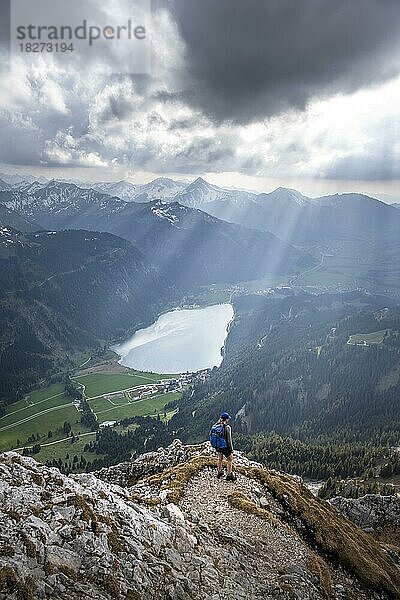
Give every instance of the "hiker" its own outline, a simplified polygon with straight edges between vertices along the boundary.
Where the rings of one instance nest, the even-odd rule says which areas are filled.
[[[219,419],[211,428],[210,433],[210,442],[212,447],[216,449],[217,453],[217,478],[221,478],[223,475],[223,458],[227,458],[227,473],[226,480],[230,481],[234,481],[236,478],[233,472],[233,447],[231,426],[227,423],[232,417],[226,412],[222,412]]]

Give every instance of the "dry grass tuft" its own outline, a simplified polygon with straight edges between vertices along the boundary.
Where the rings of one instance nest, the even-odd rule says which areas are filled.
[[[19,512],[13,509],[12,509],[4,511],[16,522],[20,522],[21,518],[21,516]]]
[[[6,598],[11,594],[19,600],[35,600],[35,587],[32,578],[28,577],[24,580],[18,578],[15,572],[11,567],[6,566],[0,568],[0,592],[6,594]]]
[[[126,599],[124,600],[141,600],[142,596],[141,595],[137,590],[129,589],[127,592]]]
[[[323,558],[315,554],[313,554],[308,561],[308,567],[310,571],[316,575],[320,583],[320,585],[324,593],[325,597],[329,600],[332,594],[332,586],[331,573],[329,567],[326,562]]]
[[[346,568],[353,572],[367,588],[379,591],[385,591],[393,598],[400,599],[400,572],[391,559],[382,549],[379,543],[371,536],[352,523],[327,503],[313,496],[311,492],[290,477],[284,474],[271,472],[257,467],[251,467],[247,469],[241,468],[240,472],[256,479],[265,484],[271,493],[282,505],[288,513],[299,518],[309,534],[310,541],[314,542],[321,551],[339,562]]]
[[[149,498],[141,496],[140,494],[134,493],[135,494],[131,494],[130,499],[131,501],[151,507],[151,506],[155,506],[160,504],[161,502],[160,498]]]
[[[7,544],[2,544],[0,547],[0,556],[7,557],[12,557],[15,555],[15,551],[13,547]]]
[[[114,527],[107,535],[108,544],[111,550],[115,553],[117,553],[122,552],[126,550],[126,546],[122,537],[118,534],[118,530]]]
[[[64,574],[66,576],[73,581],[77,581],[78,577],[78,575],[76,571],[66,565],[59,565],[58,570]]]
[[[39,486],[43,486],[44,484],[44,479],[37,473],[33,472],[31,476],[32,481],[37,485]]]
[[[110,596],[114,599],[118,599],[121,597],[120,592],[120,585],[117,578],[111,573],[106,573],[103,578],[102,586]]]
[[[145,482],[150,485],[159,486],[160,489],[167,489],[171,491],[167,494],[167,499],[171,502],[177,503],[182,496],[185,487],[192,477],[196,475],[202,469],[209,466],[215,466],[215,459],[208,456],[201,455],[189,461],[174,466],[162,472],[144,478],[140,482]]]
[[[97,522],[97,517],[92,507],[88,502],[93,502],[91,498],[86,496],[76,495],[69,499],[67,505],[71,505],[78,509],[82,510],[82,520],[90,523],[91,520],[93,523]]]
[[[235,508],[241,509],[246,512],[257,516],[268,522],[272,525],[276,527],[281,524],[279,520],[268,510],[260,507],[254,502],[249,499],[246,495],[240,492],[235,492],[228,497],[229,503]]]

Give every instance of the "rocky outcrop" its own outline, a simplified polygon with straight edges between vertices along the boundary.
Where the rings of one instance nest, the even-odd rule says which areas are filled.
[[[112,483],[117,483],[122,486],[127,486],[133,482],[152,474],[160,472],[179,463],[185,462],[198,455],[205,453],[212,454],[212,450],[209,443],[193,446],[183,445],[179,439],[175,439],[167,448],[159,448],[158,451],[145,453],[130,461],[124,462],[114,466],[100,469],[96,474],[99,478]]]
[[[324,502],[313,497],[296,478],[266,470],[236,453],[237,482],[216,478],[213,453],[208,444],[184,447],[177,439],[171,446],[94,474],[63,476],[57,469],[44,467],[30,458],[11,452],[0,455],[0,600],[34,600],[38,599],[99,600],[121,599],[126,600],[216,600],[263,599],[274,598],[308,600],[354,598],[361,600],[396,597],[400,571],[379,544]],[[340,544],[330,558],[328,541],[336,532]],[[365,562],[357,563],[362,553],[370,560],[369,570],[364,576]],[[339,546],[344,548],[342,561]]]
[[[372,529],[390,526],[400,527],[400,500],[397,495],[387,496],[368,494],[357,499],[338,497],[329,500],[330,504],[339,510],[358,526],[364,529]]]

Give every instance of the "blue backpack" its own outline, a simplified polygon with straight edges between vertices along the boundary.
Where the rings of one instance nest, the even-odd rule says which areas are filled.
[[[212,447],[216,449],[220,449],[227,448],[227,444],[225,436],[225,428],[223,423],[216,423],[211,427],[209,439]]]

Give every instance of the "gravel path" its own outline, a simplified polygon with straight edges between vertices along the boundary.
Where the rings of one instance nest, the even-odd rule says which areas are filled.
[[[319,588],[317,578],[309,570],[307,565],[311,552],[300,539],[296,533],[283,525],[276,526],[255,515],[246,512],[231,505],[228,498],[235,492],[242,492],[251,499],[257,496],[267,498],[271,511],[278,515],[280,509],[262,487],[243,476],[239,475],[236,482],[229,482],[224,479],[217,480],[215,470],[204,469],[188,483],[180,507],[187,519],[195,522],[207,532],[208,541],[206,545],[210,548],[209,537],[211,532],[215,541],[214,550],[212,558],[219,571],[229,572],[230,577],[220,582],[221,597],[236,598],[247,598],[240,589],[246,579],[246,589],[253,590],[251,598],[257,599],[273,597],[287,598],[318,599],[323,597]]]

